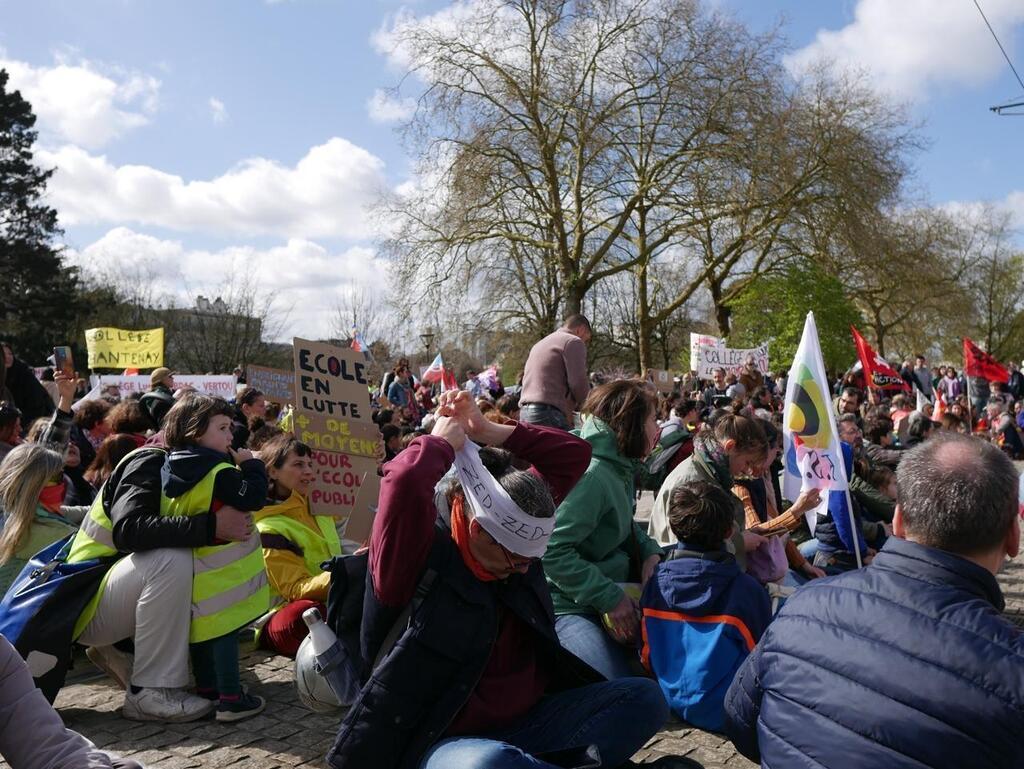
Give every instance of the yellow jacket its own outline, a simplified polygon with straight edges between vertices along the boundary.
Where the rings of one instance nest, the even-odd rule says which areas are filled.
[[[274,594],[287,602],[303,599],[326,602],[330,581],[330,573],[319,570],[319,563],[341,553],[340,542],[336,532],[334,519],[328,516],[315,516],[310,513],[307,499],[295,491],[285,501],[271,502],[255,515],[256,526],[260,532],[267,575]]]

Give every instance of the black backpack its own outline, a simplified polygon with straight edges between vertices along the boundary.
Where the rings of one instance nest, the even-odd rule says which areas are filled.
[[[441,563],[449,555],[445,545],[450,543],[450,532],[440,519],[435,528],[435,535],[426,566],[418,582],[412,600],[403,608],[383,609],[387,614],[379,625],[390,629],[382,636],[364,637],[362,624],[366,595],[373,589],[368,567],[369,551],[364,550],[353,555],[336,556],[322,564],[322,568],[331,574],[325,621],[344,647],[349,658],[356,662],[360,680],[365,683],[373,671],[393,647],[407,628],[413,614],[419,607],[435,583]]]

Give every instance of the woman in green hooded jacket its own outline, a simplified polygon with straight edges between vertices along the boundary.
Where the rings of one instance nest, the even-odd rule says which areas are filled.
[[[623,583],[646,583],[663,554],[661,548],[634,522],[635,490],[634,479],[642,459],[654,448],[658,435],[655,393],[640,380],[618,380],[594,388],[581,408],[584,418],[581,436],[592,445],[592,459],[585,474],[557,509],[555,528],[543,560],[556,615],[556,631],[563,646],[610,679],[635,675],[636,648],[639,637],[639,607],[636,599],[622,588]]]

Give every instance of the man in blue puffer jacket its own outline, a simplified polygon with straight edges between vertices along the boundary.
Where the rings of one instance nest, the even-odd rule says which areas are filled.
[[[1000,616],[1005,603],[995,577],[1006,556],[1016,557],[1020,543],[1016,470],[996,446],[968,436],[946,433],[906,453],[898,470],[898,497],[892,536],[868,568],[809,583],[791,597],[737,675],[726,697],[726,731],[741,754],[772,769],[884,767],[888,769],[1007,769],[1024,766],[1024,632]]]

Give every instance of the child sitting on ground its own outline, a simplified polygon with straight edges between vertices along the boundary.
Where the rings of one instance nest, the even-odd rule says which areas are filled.
[[[768,595],[756,579],[742,572],[733,556],[724,547],[734,528],[731,496],[717,485],[702,481],[681,485],[671,492],[668,511],[670,525],[679,542],[647,583],[641,598],[643,640],[642,661],[653,671],[672,710],[687,722],[705,730],[721,731],[724,723],[724,698],[736,672],[767,627],[772,615]]]
[[[269,589],[259,535],[251,524],[246,538],[193,549],[194,563],[190,649],[198,695],[219,701],[216,721],[237,721],[260,713],[266,704],[263,698],[245,693],[240,684],[237,630],[269,611]],[[251,513],[262,508],[267,498],[268,480],[264,464],[245,449],[231,450],[233,408],[224,399],[188,394],[172,407],[164,421],[164,437],[169,453],[162,470],[162,515],[185,516],[213,512],[226,505]]]
[[[888,498],[895,502],[897,498],[897,492],[896,475],[890,468],[883,466],[877,466],[867,470],[866,474],[868,483]]]

